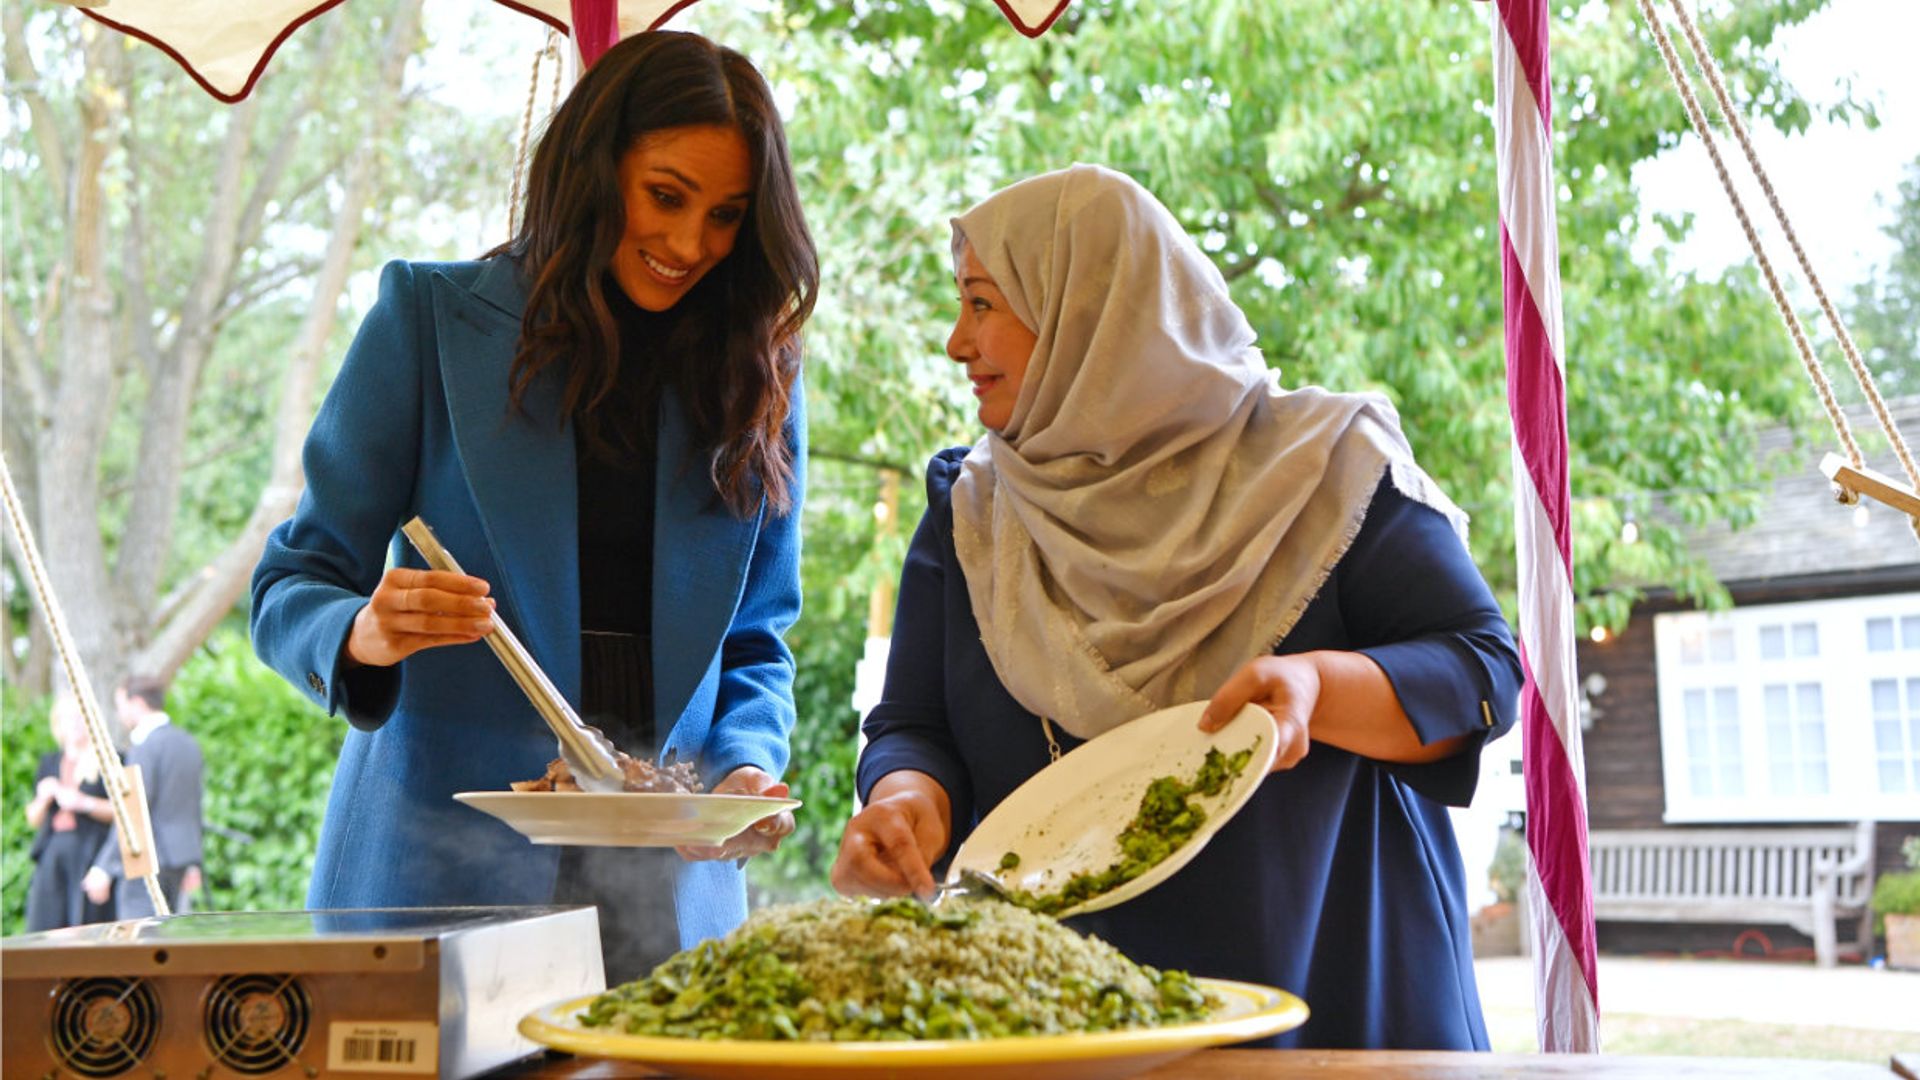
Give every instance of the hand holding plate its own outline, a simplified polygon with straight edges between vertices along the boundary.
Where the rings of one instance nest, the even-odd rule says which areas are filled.
[[[1310,749],[1310,723],[1320,692],[1319,672],[1311,660],[1304,656],[1263,656],[1247,663],[1226,682],[1209,703],[1198,725],[1203,732],[1219,731],[1248,704],[1260,705],[1271,717],[1276,729],[1276,751],[1270,772],[1288,770],[1302,761]]]
[[[682,857],[690,861],[741,859],[775,850],[783,839],[795,830],[795,820],[790,809],[762,819],[719,845],[685,845],[676,849]],[[748,765],[737,768],[716,784],[711,795],[744,795],[784,799],[789,793],[789,786],[756,767]]]

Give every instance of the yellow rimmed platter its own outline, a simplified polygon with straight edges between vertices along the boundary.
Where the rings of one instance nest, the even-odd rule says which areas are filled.
[[[1288,992],[1252,983],[1202,978],[1195,981],[1223,1002],[1207,1020],[1156,1028],[1055,1036],[1014,1037],[974,1041],[820,1042],[701,1040],[627,1034],[582,1026],[576,1017],[593,999],[589,996],[552,1003],[522,1019],[519,1033],[541,1044],[578,1055],[638,1061],[677,1076],[707,1080],[826,1080],[843,1077],[895,1080],[1009,1080],[1038,1076],[1054,1080],[1115,1080],[1137,1074],[1194,1051],[1267,1037],[1299,1026],[1308,1016],[1307,1004]]]

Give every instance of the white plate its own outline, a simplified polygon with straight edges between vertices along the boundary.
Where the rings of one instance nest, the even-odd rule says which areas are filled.
[[[799,800],[745,795],[709,794],[484,791],[455,793],[456,800],[498,818],[535,843],[557,845],[655,847],[718,844],[767,817],[802,805]]]
[[[1255,984],[1198,977],[1196,984],[1222,998],[1220,1007],[1206,1020],[1164,1027],[1054,1036],[1015,1037],[972,1041],[940,1040],[851,1042],[711,1040],[632,1035],[580,1025],[577,1016],[593,999],[587,996],[554,1003],[523,1018],[520,1033],[544,1045],[577,1054],[640,1061],[675,1076],[728,1080],[841,1080],[848,1077],[873,1077],[879,1080],[1026,1080],[1035,1076],[1068,1080],[1110,1080],[1134,1075],[1198,1049],[1260,1038],[1297,1027],[1308,1018],[1308,1006],[1290,993]]]
[[[1152,781],[1165,775],[1191,781],[1211,747],[1230,755],[1246,748],[1253,752],[1245,767],[1218,795],[1190,797],[1207,812],[1206,821],[1186,843],[1139,877],[1057,913],[1059,918],[1110,907],[1145,892],[1173,874],[1195,856],[1218,829],[1249,800],[1270,769],[1276,752],[1274,724],[1263,708],[1249,703],[1231,722],[1209,735],[1196,727],[1207,702],[1192,702],[1140,717],[1084,743],[1027,780],[991,811],[975,828],[951,861],[950,882],[966,867],[994,874],[1011,886],[1038,893],[1059,890],[1075,873],[1103,871],[1119,859],[1118,837],[1138,811],[1141,798]],[[1004,853],[1018,853],[1020,865],[1009,872],[998,869]]]

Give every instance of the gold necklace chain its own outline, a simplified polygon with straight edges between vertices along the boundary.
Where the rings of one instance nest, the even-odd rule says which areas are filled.
[[[1055,737],[1052,724],[1049,719],[1044,716],[1040,718],[1045,736],[1048,744],[1050,763],[1059,762],[1061,755],[1061,749]]]

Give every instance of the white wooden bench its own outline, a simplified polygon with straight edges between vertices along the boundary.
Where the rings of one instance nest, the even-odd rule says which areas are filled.
[[[1866,823],[1822,827],[1595,830],[1588,835],[1596,920],[1785,924],[1813,937],[1818,966],[1834,966],[1837,952],[1836,918],[1859,916],[1862,955],[1872,955],[1872,928],[1866,910],[1873,883],[1874,825]]]

